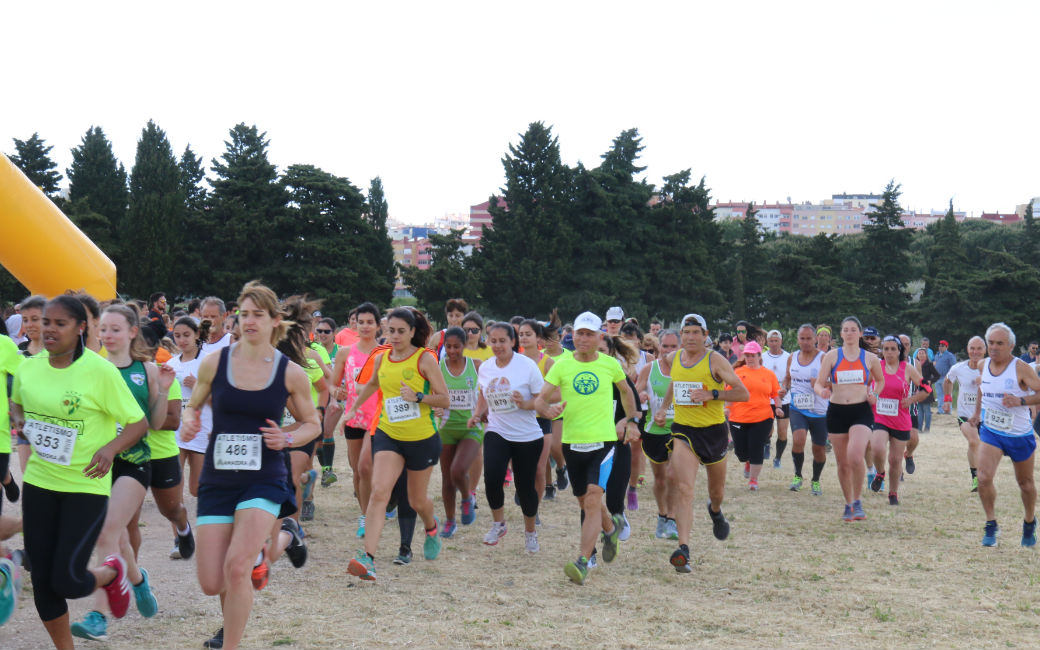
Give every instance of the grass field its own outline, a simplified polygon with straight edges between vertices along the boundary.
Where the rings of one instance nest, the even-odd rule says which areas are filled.
[[[568,583],[561,568],[576,555],[579,513],[571,496],[542,504],[539,555],[524,555],[520,512],[507,497],[508,534],[496,548],[481,545],[491,517],[482,496],[476,524],[461,528],[434,563],[419,559],[404,567],[390,565],[399,541],[395,523],[386,527],[377,561],[380,582],[363,584],[346,573],[346,561],[361,547],[354,535],[357,512],[342,444],[336,460],[340,483],[317,492],[317,519],[307,527],[311,561],[296,571],[283,558],[273,570],[270,585],[258,595],[243,647],[398,648],[453,647],[476,648],[894,647],[1035,647],[1040,645],[1040,565],[1036,552],[1019,547],[1022,509],[1009,461],[1005,460],[998,475],[998,518],[1003,530],[1000,547],[981,548],[983,517],[977,495],[970,493],[964,442],[951,416],[937,416],[916,455],[917,472],[903,483],[899,507],[868,491],[865,522],[844,523],[833,457],[828,456],[821,497],[787,491],[792,472],[789,451],[780,470],[763,469],[760,492],[748,493],[736,462],[730,462],[725,511],[732,524],[731,538],[721,543],[712,538],[702,474],[698,479],[691,549],[697,567],[691,575],[677,575],[667,562],[674,543],[653,538],[656,513],[649,484],[640,491],[641,509],[628,514],[634,529],[615,562],[593,570],[584,588]],[[221,625],[218,599],[200,594],[192,561],[167,560],[172,541],[168,526],[149,499],[145,506],[142,563],[149,571],[161,610],[154,619],[144,619],[132,608],[125,619],[110,623],[108,642],[78,641],[81,648],[196,648]],[[0,629],[0,648],[50,648],[27,586],[15,617]],[[69,603],[74,620],[86,614],[88,599]],[[439,495],[439,469],[430,491]]]

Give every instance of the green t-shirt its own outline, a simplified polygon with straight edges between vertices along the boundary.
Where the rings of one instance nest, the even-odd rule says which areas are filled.
[[[146,415],[150,413],[149,394],[149,385],[145,365],[140,361],[133,361],[128,367],[118,369],[122,377],[129,388],[138,405]],[[141,465],[149,461],[151,457],[151,450],[147,434],[130,448],[120,453],[119,458],[130,463]],[[117,426],[117,435],[121,433],[122,427],[125,423],[119,422]]]
[[[466,357],[463,372],[456,378],[448,369],[446,359],[440,359],[440,368],[448,389],[449,399],[449,416],[447,422],[440,426],[440,430],[460,433],[469,431],[466,425],[477,402],[477,391],[478,379],[477,372],[473,359]],[[482,425],[478,425],[476,429],[482,430]]]
[[[46,356],[31,357],[23,362],[15,375],[11,400],[22,406],[26,421],[24,431],[33,448],[23,480],[34,486],[52,491],[109,495],[111,488],[111,473],[96,479],[86,478],[83,473],[95,453],[116,436],[116,421],[134,423],[143,419],[145,415],[116,367],[90,350],[84,350],[81,357],[65,369],[52,368]]]
[[[625,373],[617,359],[597,352],[597,358],[590,362],[580,362],[574,355],[568,358],[558,357],[545,378],[547,382],[560,388],[562,401],[567,403],[562,415],[563,425],[562,442],[569,444],[604,442],[617,440],[614,418],[613,384],[625,380]]]
[[[11,440],[9,420],[7,385],[7,375],[13,376],[24,358],[11,338],[7,336],[0,336],[0,453],[11,453]]]
[[[173,457],[179,455],[179,448],[176,442],[176,431],[157,431],[149,429],[147,436],[148,443],[151,449],[151,460],[158,460]],[[179,381],[174,380],[168,392],[168,400],[182,400],[183,396]]]

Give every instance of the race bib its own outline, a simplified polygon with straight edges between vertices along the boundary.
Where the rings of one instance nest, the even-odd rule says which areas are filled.
[[[515,412],[518,408],[512,397],[511,392],[502,391],[490,393],[486,395],[489,405],[490,410],[497,414],[503,414]]]
[[[892,398],[882,398],[878,397],[876,404],[876,411],[878,415],[894,417],[898,415],[899,400]]]
[[[1011,432],[1013,421],[1013,414],[1009,411],[1002,409],[991,407],[986,409],[984,421],[986,427],[992,430],[1007,433]]]
[[[662,408],[664,399],[655,394],[651,394],[650,401],[652,412],[656,415]],[[666,419],[670,420],[674,420],[674,402],[665,413]]]
[[[475,407],[474,392],[468,389],[462,390],[455,390],[449,389],[449,409],[455,411],[470,411]]]
[[[295,419],[287,408],[284,410],[281,427],[286,427],[292,425],[296,423]]]
[[[864,374],[862,370],[844,370],[835,372],[836,379],[836,383],[840,385],[863,383],[864,378]]]
[[[261,469],[263,439],[261,435],[244,433],[223,433],[217,435],[214,444],[214,468],[221,470],[236,470],[255,471]]]
[[[673,383],[673,396],[675,405],[688,406],[702,406],[703,402],[695,402],[692,398],[692,392],[703,388],[703,382],[678,381]]]
[[[604,447],[604,442],[596,442],[594,443],[590,443],[570,444],[570,450],[578,452],[589,452],[598,450]]]
[[[401,396],[389,398],[384,401],[384,410],[390,423],[396,423],[420,418],[420,408],[418,402],[407,402]]]
[[[77,439],[78,430],[51,423],[30,419],[26,419],[22,431],[39,458],[48,462],[64,466],[70,466]]]
[[[795,393],[793,396],[793,402],[795,407],[800,410],[811,410],[815,404],[815,395],[812,393]]]
[[[970,407],[974,407],[977,403],[977,399],[978,395],[977,392],[965,392],[964,397],[964,405]]]

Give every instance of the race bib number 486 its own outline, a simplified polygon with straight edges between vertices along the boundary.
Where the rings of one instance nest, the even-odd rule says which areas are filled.
[[[238,470],[255,471],[261,469],[262,443],[262,436],[258,434],[238,433],[223,433],[217,435],[214,445],[214,468],[221,470]]]

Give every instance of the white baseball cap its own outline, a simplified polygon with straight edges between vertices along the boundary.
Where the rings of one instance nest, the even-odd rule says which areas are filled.
[[[707,327],[706,322],[704,318],[698,314],[691,313],[684,316],[681,321],[680,328],[685,327],[688,320],[693,319],[700,325],[703,330],[707,331]]]
[[[624,316],[623,309],[619,306],[613,306],[608,309],[606,313],[606,320],[623,320]]]
[[[780,337],[782,340],[782,335],[780,331],[776,329],[771,329],[767,334],[767,338],[775,336]]]
[[[575,319],[573,327],[575,331],[583,329],[599,332],[602,326],[602,320],[594,313],[587,311],[581,314]]]

